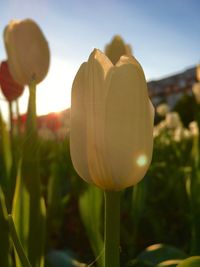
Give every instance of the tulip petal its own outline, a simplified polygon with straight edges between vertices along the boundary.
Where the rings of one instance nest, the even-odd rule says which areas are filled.
[[[87,90],[85,90],[86,109],[86,113],[87,119],[86,118],[87,126],[87,150],[88,164],[91,176],[95,184],[101,187],[106,183],[107,177],[107,171],[105,167],[104,152],[104,143],[103,133],[104,129],[105,107],[105,102],[107,93],[107,89],[104,85],[106,76],[109,71],[113,66],[109,59],[99,50],[95,49],[89,58],[87,67],[86,76],[86,84]]]
[[[6,98],[10,102],[16,99],[23,93],[24,87],[15,82],[12,76],[11,76],[7,61],[2,61],[0,65],[0,86],[3,94]]]
[[[136,68],[138,69],[138,75],[141,74],[142,78],[144,78],[145,80],[144,73],[144,72],[141,66],[138,61],[137,61],[135,57],[131,56],[128,56],[124,55],[122,56],[121,56],[119,61],[116,64],[117,67],[121,66],[125,64],[131,64]]]
[[[153,140],[153,121],[154,113],[151,102],[149,100],[147,93],[147,88],[145,78],[143,72],[134,58],[123,57],[121,61],[116,66],[114,72],[110,74],[112,76],[106,101],[105,135],[105,141],[107,160],[111,168],[112,177],[109,178],[113,180],[113,188],[108,188],[111,190],[119,190],[137,183],[145,174],[151,161]]]
[[[87,182],[92,182],[89,171],[88,167],[87,154],[86,131],[86,106],[84,101],[85,97],[85,90],[87,89],[85,86],[85,70],[88,63],[83,63],[79,69],[78,73],[77,73],[73,83],[72,90],[71,105],[71,109],[70,116],[71,114],[70,123],[70,149],[71,157],[73,165],[80,177],[84,179]]]
[[[18,56],[18,53],[15,52],[15,47],[12,45],[8,45],[15,43],[14,38],[14,34],[12,34],[10,33],[13,28],[13,22],[11,21],[9,25],[4,29],[4,40],[6,51],[7,51],[9,68],[12,75],[17,82],[24,85],[24,78],[23,80],[24,75],[23,70],[20,71]],[[16,21],[15,23],[17,23]]]

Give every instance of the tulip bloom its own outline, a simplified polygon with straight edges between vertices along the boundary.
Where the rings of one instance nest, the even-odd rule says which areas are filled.
[[[199,81],[200,83],[200,64],[198,64],[196,68],[196,75],[197,81]]]
[[[172,129],[178,128],[178,127],[182,126],[181,120],[179,114],[176,112],[171,112],[167,113],[165,121],[166,123],[167,128]]]
[[[198,123],[195,121],[193,121],[189,123],[189,127],[191,135],[194,137],[199,136],[199,130]]]
[[[72,161],[75,168],[79,175],[87,182],[92,183],[105,190],[117,191],[127,187],[138,183],[144,176],[148,168],[151,161],[153,144],[153,131],[154,109],[149,99],[145,77],[142,68],[136,59],[131,56],[122,56],[116,65],[113,65],[109,59],[100,51],[95,49],[90,56],[88,62],[82,64],[74,80],[72,90],[71,116],[70,139],[70,146]]]
[[[9,70],[8,63],[7,61],[2,61],[0,67],[0,86],[3,94],[7,100],[8,101],[10,102],[15,100],[23,93],[24,87],[16,82],[14,80]]]
[[[37,24],[33,21],[29,19],[20,21],[14,20],[9,23],[9,24],[5,29],[4,34],[4,38],[5,46],[7,51],[9,67],[12,75],[15,80],[20,84],[24,85],[28,85],[34,80],[36,84],[42,81],[46,75],[48,71],[49,66],[50,54],[48,44],[42,32]]]
[[[116,64],[122,55],[126,55],[131,56],[132,54],[132,50],[130,45],[126,44],[125,43],[121,37],[122,36],[116,35],[112,40],[110,44],[106,45],[105,52],[105,53],[109,59],[110,59],[113,64]]]
[[[198,83],[194,83],[192,87],[192,90],[195,97],[197,103],[200,104],[200,82],[196,82]]]
[[[162,116],[160,117],[165,117],[167,113],[168,113],[170,108],[169,107],[166,103],[164,103],[160,104],[159,106],[157,106],[156,110],[158,115]]]

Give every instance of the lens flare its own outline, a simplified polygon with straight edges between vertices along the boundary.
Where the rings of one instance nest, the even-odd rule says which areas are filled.
[[[147,163],[147,159],[146,155],[140,155],[137,159],[136,164],[137,162],[137,165],[141,167],[146,165]]]

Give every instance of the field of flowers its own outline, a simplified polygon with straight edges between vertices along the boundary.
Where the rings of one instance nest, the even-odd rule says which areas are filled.
[[[159,267],[166,266],[191,267],[200,266],[200,161],[199,154],[200,146],[199,137],[200,115],[200,68],[197,66],[197,81],[193,88],[194,95],[191,97],[195,113],[189,114],[186,122],[182,113],[187,107],[177,108],[181,102],[172,111],[166,103],[161,103],[155,110],[154,120],[153,109],[148,97],[142,68],[132,55],[131,47],[125,44],[120,36],[115,36],[110,44],[105,47],[105,55],[97,49],[93,51],[87,63],[82,65],[74,80],[72,92],[71,125],[66,124],[60,132],[55,134],[57,126],[53,124],[48,128],[38,128],[40,118],[36,117],[36,87],[45,77],[48,72],[50,53],[46,40],[38,25],[32,19],[16,22],[12,21],[5,29],[4,40],[8,58],[0,64],[0,88],[8,103],[10,121],[6,124],[0,112],[0,267],[82,267],[86,266],[109,267]],[[27,114],[14,118],[12,110],[23,90],[25,85],[29,86],[29,99]],[[107,91],[107,100],[106,112],[108,123],[103,124],[105,114],[101,107],[103,96],[99,94],[101,87],[105,90],[107,84],[117,92],[115,97]],[[131,166],[129,152],[131,148],[138,164],[131,169],[131,178],[118,179]],[[104,138],[109,140],[105,149]],[[90,159],[85,163],[85,153]],[[102,82],[105,75],[106,85]],[[144,154],[137,154],[141,149]],[[113,121],[117,123],[111,127]],[[153,141],[153,155],[151,159]]]

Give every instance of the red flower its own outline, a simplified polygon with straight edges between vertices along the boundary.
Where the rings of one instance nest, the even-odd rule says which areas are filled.
[[[10,102],[16,99],[23,93],[24,87],[15,82],[13,78],[10,73],[7,61],[2,61],[0,67],[0,85],[2,92],[6,99]]]

